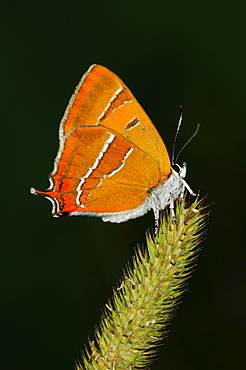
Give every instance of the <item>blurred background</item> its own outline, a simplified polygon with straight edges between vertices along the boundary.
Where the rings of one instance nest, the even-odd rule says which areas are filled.
[[[207,204],[212,204],[210,222],[196,270],[170,329],[170,334],[161,347],[157,359],[151,366],[151,370],[168,369],[242,369],[245,365],[245,312],[246,304],[245,287],[245,165],[246,129],[245,105],[246,99],[246,46],[245,5],[243,1],[145,1],[85,1],[81,0],[17,1],[6,0],[1,3],[1,154],[2,171],[0,272],[1,286],[0,324],[1,328],[0,370],[37,370],[72,369],[89,337],[93,338],[94,327],[99,321],[101,309],[112,293],[112,289],[122,276],[122,270],[133,254],[134,246],[145,242],[145,230],[153,225],[153,213],[120,225],[104,223],[99,218],[79,217],[52,219],[51,204],[46,200],[29,195],[31,185],[39,189],[48,188],[48,178],[58,146],[58,126],[69,99],[84,72],[94,63],[105,65],[120,76],[130,88],[155,124],[170,152],[178,118],[180,103],[184,108],[184,120],[178,143],[179,148],[194,131],[197,123],[201,124],[200,132],[181,154],[179,162],[188,161],[187,181],[194,190],[199,189],[202,196],[208,194]]]

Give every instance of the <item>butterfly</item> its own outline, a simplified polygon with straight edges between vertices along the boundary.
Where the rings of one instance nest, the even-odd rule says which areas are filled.
[[[44,196],[52,202],[52,213],[54,217],[80,215],[100,216],[103,221],[107,221],[120,223],[143,215],[152,209],[157,225],[159,217],[159,212],[169,205],[172,209],[174,200],[187,189],[194,195],[184,179],[186,175],[186,163],[181,166],[171,162],[165,145],[154,125],[129,89],[118,76],[105,67],[93,64],[83,76],[70,100],[60,124],[59,133],[59,149],[54,162],[54,168],[49,177],[50,185],[46,191],[42,191],[31,188],[31,194]],[[179,122],[181,126],[182,117],[181,113]]]

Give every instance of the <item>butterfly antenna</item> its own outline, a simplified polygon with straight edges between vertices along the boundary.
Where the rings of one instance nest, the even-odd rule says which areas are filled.
[[[173,166],[176,163],[177,159],[178,156],[177,156],[175,161],[175,154],[176,144],[179,132],[181,127],[183,115],[183,108],[181,104],[180,107],[180,111],[178,123],[175,135],[173,144],[172,153],[171,162]],[[179,155],[181,151],[177,154]],[[184,148],[183,146],[182,150]]]
[[[176,157],[175,162],[176,164],[178,160],[178,158],[180,154],[183,150],[191,141],[197,134],[199,130],[200,126],[200,124],[197,124],[196,130],[195,131],[192,135],[183,146],[179,151]],[[173,161],[173,158],[172,159]]]

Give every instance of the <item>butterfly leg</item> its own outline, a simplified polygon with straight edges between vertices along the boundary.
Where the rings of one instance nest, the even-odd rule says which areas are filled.
[[[155,209],[154,211],[155,223],[155,232],[159,226],[159,209]]]
[[[172,196],[171,195],[169,207],[170,209],[171,216],[174,222],[175,222],[175,218],[174,205],[174,201]]]
[[[181,194],[182,198],[181,199],[184,197],[184,193],[185,189],[187,189],[189,193],[193,196],[196,196],[197,194],[193,192],[193,191],[187,183],[182,177],[181,180],[183,184],[183,188]]]

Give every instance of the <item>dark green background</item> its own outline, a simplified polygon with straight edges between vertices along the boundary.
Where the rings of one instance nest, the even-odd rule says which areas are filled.
[[[246,30],[244,1],[97,1],[8,1],[1,2],[0,28],[1,46],[1,244],[0,252],[1,270],[1,319],[0,370],[36,370],[73,369],[74,362],[99,320],[101,309],[111,295],[112,288],[121,277],[123,268],[132,255],[134,247],[145,240],[144,231],[153,224],[153,213],[120,225],[103,223],[101,219],[84,217],[53,219],[50,213],[51,205],[48,201],[29,195],[30,185],[44,190],[48,185],[47,175],[52,169],[58,145],[58,126],[69,98],[83,73],[94,63],[105,65],[119,75],[132,90],[155,124],[170,151],[177,122],[179,104],[184,105],[184,123],[178,144],[179,148],[193,132],[197,123],[201,123],[200,133],[183,152],[179,160],[188,162],[187,181],[194,190],[200,189],[202,195],[210,194],[207,203],[213,203],[209,229],[197,267],[177,316],[173,321],[168,338],[164,341],[152,370],[165,369],[242,369],[245,365],[245,225],[246,73]]]

